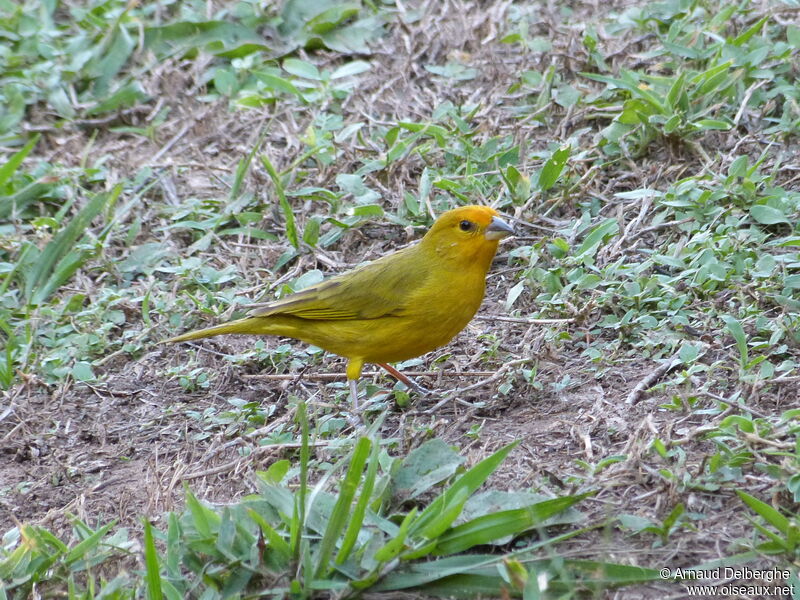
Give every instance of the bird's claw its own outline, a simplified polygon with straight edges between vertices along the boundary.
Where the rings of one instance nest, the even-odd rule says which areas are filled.
[[[421,385],[419,383],[413,382],[411,386],[407,386],[410,390],[422,396],[430,396],[435,394],[436,392]]]

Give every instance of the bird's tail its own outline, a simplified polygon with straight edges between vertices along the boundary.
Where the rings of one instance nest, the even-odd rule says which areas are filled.
[[[253,318],[245,318],[208,328],[188,332],[178,336],[164,340],[159,343],[175,343],[204,338],[225,334],[248,333],[257,333],[254,329]],[[269,333],[267,330],[263,333]]]

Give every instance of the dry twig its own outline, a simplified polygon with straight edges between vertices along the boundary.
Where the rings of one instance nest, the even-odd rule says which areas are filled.
[[[641,398],[645,391],[651,387],[662,377],[668,372],[683,362],[676,356],[673,357],[665,361],[651,372],[638,383],[630,393],[626,400],[626,404],[631,405],[636,404]]]

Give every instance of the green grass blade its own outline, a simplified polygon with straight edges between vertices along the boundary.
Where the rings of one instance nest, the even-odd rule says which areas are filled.
[[[786,535],[790,528],[790,521],[778,511],[768,504],[741,490],[736,490],[739,497],[752,510],[758,514],[782,533]]]
[[[730,44],[734,46],[741,46],[751,39],[763,26],[768,21],[772,18],[771,15],[765,15],[759,19],[759,20],[746,30],[735,38],[729,41]]]
[[[287,568],[291,557],[291,547],[272,526],[271,527],[262,516],[252,509],[248,509],[248,513],[253,520],[258,524],[267,541],[269,547],[275,552],[280,563],[285,564]]]
[[[86,554],[97,546],[102,539],[111,529],[116,524],[115,520],[93,532],[88,538],[83,540],[72,548],[65,556],[65,563],[68,565],[85,557]]]
[[[18,354],[20,347],[19,341],[12,328],[5,318],[0,318],[0,331],[3,334],[0,339],[5,338],[4,343],[5,347],[0,365],[0,389],[4,390],[9,388],[14,380],[16,365],[16,355]]]
[[[518,441],[506,446],[480,462],[467,471],[447,490],[435,499],[421,514],[419,518],[410,531],[410,536],[415,537],[429,528],[434,521],[441,518],[443,514],[463,497],[462,490],[467,492],[467,497],[476,491],[498,467],[508,454],[518,443],[519,443]]]
[[[564,568],[581,581],[604,588],[656,581],[663,581],[659,569],[590,560],[569,560],[564,562]]]
[[[550,517],[570,507],[586,498],[588,494],[572,496],[566,496],[552,499],[537,503],[524,508],[501,511],[481,516],[460,525],[442,535],[433,554],[438,555],[454,554],[468,549],[477,545],[485,544],[505,537],[509,535],[518,535],[541,524]]]
[[[58,184],[46,182],[37,181],[29,184],[12,194],[2,199],[0,203],[0,219],[6,219],[11,217],[13,213],[20,214],[29,204],[45,195]]]
[[[452,493],[445,492],[441,497],[446,499],[442,504],[442,510],[437,514],[437,518],[428,522],[425,527],[420,528],[414,532],[415,537],[419,537],[426,540],[435,540],[444,533],[458,517],[461,513],[466,502],[471,494],[469,490],[465,488],[458,488]],[[427,553],[427,552],[420,553],[412,552],[405,558],[417,558]]]
[[[357,502],[343,537],[339,551],[335,559],[335,564],[342,564],[348,557],[357,540],[360,531],[361,531],[367,509],[373,490],[379,464],[379,456],[380,448],[379,444],[373,444],[365,477]]]
[[[449,557],[414,564],[389,574],[374,586],[371,591],[378,592],[415,589],[421,592],[438,594],[443,590],[449,589],[458,597],[485,595],[491,581],[495,582],[495,591],[487,595],[494,597],[500,585],[507,584],[499,575],[495,575],[503,560],[510,555],[469,554]],[[575,589],[576,582],[606,588],[662,580],[658,569],[587,560],[568,560],[554,564],[548,560],[531,560],[530,556],[524,556],[518,559],[526,565],[532,576],[544,570],[555,570],[563,575],[550,581],[553,591]]]
[[[339,536],[347,525],[349,510],[359,485],[364,467],[370,454],[371,442],[367,437],[361,437],[357,442],[351,457],[349,466],[339,491],[337,500],[319,546],[317,557],[317,565],[315,571],[315,578],[323,577],[330,568],[329,562]]]
[[[161,583],[160,567],[151,524],[146,518],[144,521],[144,548],[145,570],[145,581],[148,598],[152,600],[161,600],[163,597]]]
[[[35,540],[37,549],[55,549],[57,553],[66,555],[68,551],[68,546],[58,538],[46,529],[40,527],[22,526],[23,538],[27,537]]]
[[[294,512],[291,525],[290,544],[294,561],[299,562],[301,554],[301,543],[303,530],[305,526],[306,512],[306,499],[308,491],[308,469],[310,457],[309,438],[309,430],[306,403],[301,401],[297,405],[297,419],[301,428],[300,473],[299,488],[295,497]]]
[[[170,513],[167,519],[168,523],[167,529],[166,550],[166,565],[167,573],[172,577],[176,577],[180,575],[180,560],[182,552],[181,543],[181,529],[178,517],[175,513]]]
[[[699,93],[704,95],[712,92],[725,82],[730,82],[731,78],[729,72],[733,62],[729,60],[714,66],[699,74],[692,78],[691,83],[695,85],[699,85]]]
[[[6,184],[6,183],[16,171],[27,156],[31,152],[38,142],[40,138],[40,134],[37,134],[21,149],[10,157],[7,162],[0,167],[0,187]]]
[[[404,548],[407,535],[411,525],[417,517],[417,509],[415,507],[405,516],[395,537],[390,540],[375,552],[374,556],[377,561],[385,563],[395,558]]]
[[[261,154],[261,160],[262,164],[267,171],[273,183],[286,223],[286,231],[287,237],[292,245],[297,248],[299,243],[293,210],[287,199],[284,188],[279,175],[266,154]]]
[[[674,112],[678,108],[678,103],[681,96],[685,92],[686,73],[682,72],[676,79],[667,94],[666,100],[667,108]]]
[[[209,508],[201,504],[199,500],[187,489],[186,496],[186,505],[192,516],[194,526],[200,535],[209,539],[220,524],[221,518],[218,514]]]
[[[79,253],[73,249],[75,245],[84,235],[91,222],[103,209],[108,204],[114,202],[123,189],[120,183],[111,192],[96,194],[54,238],[42,250],[35,264],[25,277],[24,296],[29,303],[36,305],[41,303],[73,274],[81,265],[87,256],[83,253]]]
[[[673,527],[675,526],[679,519],[685,513],[685,507],[682,503],[678,503],[662,522],[662,536],[666,539],[671,532]]]
[[[244,181],[244,179],[252,164],[253,159],[261,146],[266,133],[262,133],[250,152],[238,162],[231,188],[229,194],[229,199],[233,201],[239,198]]]
[[[418,587],[430,582],[458,574],[470,572],[477,568],[485,567],[496,562],[500,557],[496,555],[475,554],[450,557],[417,563],[389,574],[376,584],[372,591],[378,592],[383,591],[393,591]]]

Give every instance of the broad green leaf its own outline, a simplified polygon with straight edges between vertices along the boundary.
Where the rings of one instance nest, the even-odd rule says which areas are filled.
[[[331,80],[358,75],[371,69],[371,66],[369,62],[358,60],[354,60],[346,63],[333,71],[330,76]]]
[[[460,502],[462,506],[466,498],[462,499],[462,491],[466,491],[468,496],[475,492],[488,478],[505,458],[508,454],[519,442],[517,441],[504,447],[474,466],[466,472],[443,493],[438,496],[421,514],[409,535],[415,536],[424,530],[430,533],[433,522],[439,519],[455,505]]]
[[[221,517],[211,509],[203,505],[191,492],[187,490],[186,497],[186,506],[188,507],[192,517],[192,522],[194,526],[200,534],[207,538],[212,537],[212,533],[216,531],[221,521]]]
[[[232,69],[226,68],[217,68],[214,72],[213,78],[214,88],[221,94],[225,96],[233,96],[238,89],[238,82],[236,74]]]
[[[317,81],[321,79],[320,73],[316,66],[306,61],[294,58],[286,58],[283,63],[283,69],[289,73],[296,76]]]
[[[96,379],[91,366],[88,362],[82,361],[76,362],[71,371],[72,377],[77,381],[85,382],[92,381]]]
[[[675,114],[666,121],[663,125],[663,130],[665,134],[670,135],[681,125],[683,118],[681,114]]]
[[[558,105],[565,108],[569,108],[578,104],[581,98],[581,93],[574,87],[568,84],[560,86],[553,90],[553,99]]]
[[[86,114],[90,116],[95,115],[118,111],[122,109],[131,107],[145,102],[150,98],[139,81],[133,81],[126,84],[104,99],[87,109]]]
[[[521,280],[511,288],[508,293],[504,306],[505,310],[508,311],[512,308],[514,303],[522,293],[525,289],[525,280]]]
[[[746,155],[740,155],[732,162],[728,168],[728,175],[731,177],[743,177],[747,174],[749,157]]]
[[[793,275],[789,275],[784,278],[782,282],[783,286],[789,289],[800,289],[800,274]]]
[[[713,119],[699,119],[691,124],[696,128],[702,130],[713,130],[728,131],[733,127],[732,123],[723,120]]]
[[[311,18],[305,24],[305,28],[314,33],[319,34],[327,33],[335,29],[343,23],[356,17],[359,13],[361,7],[356,3],[351,3],[344,2],[340,3],[336,3],[327,8]]]
[[[730,84],[732,80],[729,72],[732,65],[732,61],[727,61],[719,65],[712,67],[696,76],[692,79],[692,83],[699,86],[699,93],[704,95],[709,94],[717,89],[721,84],[726,83]]]
[[[785,223],[789,224],[790,222],[786,215],[780,210],[774,207],[767,205],[754,205],[750,207],[750,215],[759,223],[765,225],[771,225],[781,223]]]
[[[538,182],[538,186],[540,190],[545,191],[549,190],[554,186],[562,172],[567,161],[571,154],[571,146],[566,146],[555,151],[545,163],[539,175]]]
[[[592,228],[580,246],[576,250],[575,254],[576,258],[581,258],[588,255],[594,255],[607,236],[615,236],[618,232],[618,225],[616,219],[609,218]]]
[[[344,54],[355,54],[366,55],[370,53],[369,43],[375,40],[383,34],[383,20],[379,17],[366,17],[318,35],[318,37],[309,36],[309,40],[306,47],[323,45],[334,51]]]
[[[726,328],[735,340],[740,356],[740,362],[742,366],[746,365],[748,361],[748,348],[746,335],[740,322],[730,315],[722,315],[722,320],[726,323]]]
[[[144,32],[144,45],[161,59],[181,54],[198,49],[207,49],[221,54],[234,48],[248,44],[252,45],[253,49],[271,50],[264,44],[264,37],[260,35],[254,30],[240,24],[224,21],[205,21],[195,22],[185,21],[158,27],[145,27]]]
[[[793,24],[789,24],[786,29],[787,41],[796,49],[800,49],[800,26]]]
[[[439,438],[435,438],[427,441],[409,453],[403,461],[402,465],[393,478],[394,494],[401,499],[411,500],[428,491],[431,487],[453,475],[460,465],[464,462],[464,458],[449,445]]]
[[[257,71],[252,74],[270,89],[275,90],[293,95],[299,99],[304,101],[302,92],[287,79],[266,71]]]
[[[354,216],[371,218],[376,217],[382,217],[384,213],[383,207],[378,204],[367,204],[353,207],[352,212]],[[373,193],[378,193],[369,190],[370,195]]]
[[[98,98],[107,96],[113,82],[128,61],[138,41],[133,38],[126,27],[116,24],[111,31],[110,42],[94,64],[87,65],[87,71],[89,75],[96,78],[92,90],[94,96]]]

